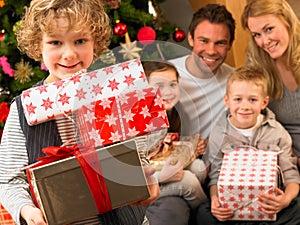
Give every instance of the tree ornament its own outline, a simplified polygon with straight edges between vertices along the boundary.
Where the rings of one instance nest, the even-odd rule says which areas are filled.
[[[19,81],[22,84],[26,83],[30,81],[32,76],[34,75],[33,70],[29,62],[24,62],[24,60],[22,60],[18,63],[16,63],[16,68],[14,78],[15,76],[15,80]]]
[[[100,57],[101,61],[105,63],[106,64],[115,64],[116,62],[116,58],[112,50],[106,50],[108,51],[104,51]]]
[[[156,32],[153,28],[149,26],[146,26],[142,28],[138,31],[137,36],[138,41],[142,42],[140,43],[146,45],[150,44],[154,42],[156,38]]]
[[[185,33],[184,31],[177,28],[176,28],[174,33],[173,34],[173,38],[176,42],[180,42],[184,40],[185,38]]]
[[[4,0],[0,0],[0,8],[4,7],[5,5],[5,4]]]
[[[7,33],[6,33],[4,29],[3,28],[0,32],[0,41],[6,41],[4,42],[8,41],[9,37]]]
[[[122,48],[119,52],[119,53],[123,54],[123,59],[127,60],[131,60],[140,57],[139,52],[142,51],[142,48],[137,47],[137,41],[130,42],[130,38],[128,33],[126,33],[125,36],[126,43],[120,43],[120,44]]]
[[[120,36],[120,37],[124,36],[127,32],[128,31],[127,26],[126,24],[122,23],[118,20],[117,19],[116,24],[113,29],[114,34]]]

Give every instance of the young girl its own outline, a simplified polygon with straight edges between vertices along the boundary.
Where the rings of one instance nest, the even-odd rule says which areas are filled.
[[[109,19],[104,10],[101,0],[33,0],[21,23],[17,34],[17,38],[20,49],[34,59],[43,62],[49,70],[48,77],[36,85],[57,81],[68,77],[79,71],[87,69],[91,64],[108,46],[110,35]],[[67,129],[67,123],[72,123],[69,119],[64,117],[34,126],[29,127],[23,114],[19,95],[12,104],[3,135],[0,148],[0,201],[13,217],[17,224],[25,222],[29,225],[37,224],[42,225],[46,224],[40,209],[35,207],[29,192],[28,183],[24,171],[12,172],[34,162],[36,158],[42,156],[41,149],[52,145],[59,146],[65,143],[73,144],[68,137],[72,137],[72,130]],[[126,206],[81,222],[81,224],[141,224],[144,217],[144,210],[139,206]],[[146,200],[136,204],[149,204],[158,197],[159,189],[157,185],[153,184],[149,188],[152,196]],[[150,177],[151,169],[145,173]]]
[[[156,173],[158,181],[160,185],[160,197],[176,195],[177,196],[182,196],[188,203],[192,209],[195,209],[199,204],[207,199],[199,181],[195,173],[200,177],[201,169],[205,170],[204,163],[199,158],[193,161],[199,161],[199,165],[203,165],[203,168],[199,167],[197,172],[183,169],[182,164],[179,160],[175,160],[170,158],[166,162],[161,171]],[[159,87],[161,92],[164,105],[169,119],[170,125],[168,132],[178,132],[180,135],[180,126],[181,122],[180,117],[177,111],[180,94],[178,83],[179,76],[175,67],[169,62],[150,61],[144,63],[143,66],[150,85]],[[165,134],[159,133],[161,140]]]

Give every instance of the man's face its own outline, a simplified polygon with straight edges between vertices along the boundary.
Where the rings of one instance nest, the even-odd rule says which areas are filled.
[[[225,61],[227,54],[231,47],[230,38],[230,33],[229,29],[226,25],[221,23],[219,24],[211,24],[208,20],[204,20],[198,24],[194,32],[194,39],[189,32],[188,36],[188,40],[190,45],[193,49],[193,54],[197,56],[209,67],[211,71],[215,74],[220,66]]]

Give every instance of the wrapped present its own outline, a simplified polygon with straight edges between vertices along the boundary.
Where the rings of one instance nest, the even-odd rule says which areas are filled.
[[[67,224],[97,215],[99,211],[96,204],[90,189],[83,174],[82,168],[75,156],[63,159],[28,169],[27,172],[32,192],[38,207],[42,210],[49,225],[58,225]],[[131,140],[101,148],[96,149],[96,153],[99,159],[101,167],[101,174],[104,178],[105,184],[103,188],[107,189],[109,197],[109,206],[113,209],[148,198],[150,196],[145,176],[142,168],[140,159],[137,151],[135,142]]]
[[[87,105],[101,98],[114,96],[123,92],[143,88],[148,85],[143,68],[139,59],[128,61],[90,72],[80,74],[76,74],[68,78],[55,82],[31,88],[22,92],[21,97],[25,116],[29,125],[33,125],[39,123],[49,120],[61,115],[68,114],[84,105]]]
[[[113,143],[126,140],[138,136],[169,127],[167,116],[162,101],[162,99],[159,88],[150,87],[139,90],[129,92],[108,98],[105,98],[97,101],[93,104],[89,106],[85,106],[78,110],[76,116],[82,143],[84,144],[89,143],[96,146],[104,146]]]
[[[242,148],[237,148],[227,154],[225,152],[218,181],[218,191],[220,203],[226,208],[229,208],[235,211],[234,217],[231,220],[269,220],[271,221],[276,220],[276,215],[270,216],[262,212],[257,202],[257,194],[262,193],[275,194],[275,189],[277,186],[277,177],[278,173],[277,164],[277,152],[269,150],[260,150],[250,147],[246,147]]]
[[[159,151],[154,150],[154,152],[150,152],[149,155],[150,162],[153,167],[158,171],[160,171],[164,165],[167,159],[171,157],[175,160],[180,160],[183,165],[184,168],[188,166],[197,156],[196,150],[198,142],[199,142],[200,135],[188,136],[180,136],[176,133],[168,133],[165,138],[164,143]]]

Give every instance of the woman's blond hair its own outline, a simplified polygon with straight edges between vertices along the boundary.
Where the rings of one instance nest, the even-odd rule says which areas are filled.
[[[88,27],[89,27],[95,42],[94,47],[95,58],[100,56],[104,50],[106,50],[110,42],[111,31],[109,18],[105,11],[103,4],[101,0],[32,0],[29,7],[22,20],[17,30],[17,36],[18,46],[21,52],[25,53],[30,57],[38,61],[42,59],[40,45],[42,38],[42,34],[45,33],[51,34],[56,30],[54,19],[63,18],[67,19],[69,28],[75,29],[79,31]]]
[[[244,9],[241,19],[241,21],[243,28],[249,31],[248,22],[249,17],[255,17],[267,15],[273,15],[279,18],[285,25],[288,31],[290,38],[290,42],[287,51],[287,58],[286,63],[294,73],[297,84],[300,86],[300,23],[298,18],[288,3],[284,0],[248,0],[248,2]],[[269,94],[271,98],[278,98],[282,97],[283,89],[282,82],[278,74],[276,67],[275,62],[269,55],[269,54],[259,47],[257,45],[254,39],[251,34],[251,38],[247,50],[248,57],[250,62],[257,66],[261,68],[268,79],[268,84]]]

